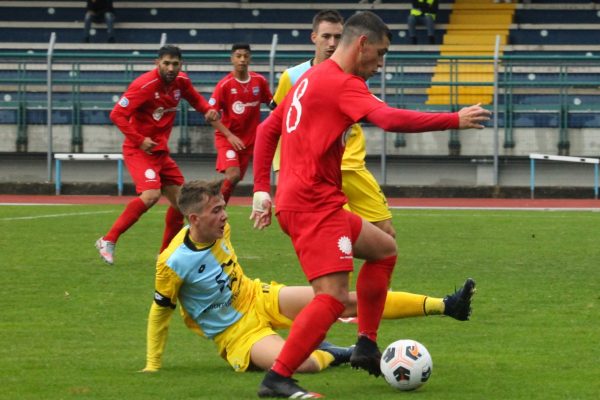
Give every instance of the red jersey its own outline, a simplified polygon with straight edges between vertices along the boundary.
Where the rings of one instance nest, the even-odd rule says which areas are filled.
[[[370,93],[364,80],[357,76],[346,73],[333,61],[329,59],[312,68],[300,77],[281,105],[260,125],[254,153],[254,191],[270,191],[270,167],[277,140],[281,135],[281,166],[275,203],[278,211],[284,210],[304,212],[342,207],[347,201],[341,189],[341,161],[344,150],[346,134],[351,126],[364,118],[372,111],[385,107],[393,111],[390,116],[398,120],[398,132],[418,132],[429,130],[447,129],[458,124],[457,113],[422,113],[391,108]]]
[[[256,129],[260,121],[260,107],[261,103],[267,104],[271,101],[272,97],[267,80],[261,75],[250,71],[248,81],[242,82],[236,79],[232,72],[225,76],[216,86],[213,94],[209,101],[210,105],[221,111],[222,115],[221,121],[230,131],[241,139],[247,147],[251,147],[254,143],[256,134]],[[217,139],[227,140],[221,132],[215,131]]]
[[[133,81],[113,109],[110,115],[111,119],[126,137],[123,146],[139,148],[145,137],[149,137],[158,144],[151,151],[169,151],[168,143],[180,99],[185,98],[194,109],[205,114],[210,108],[208,102],[195,90],[187,74],[180,72],[170,84],[165,84],[159,74],[157,68],[140,76]]]

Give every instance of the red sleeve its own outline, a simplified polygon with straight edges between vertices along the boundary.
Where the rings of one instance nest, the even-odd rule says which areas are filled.
[[[195,90],[189,78],[185,77],[182,81],[182,94],[184,98],[188,101],[191,106],[199,112],[204,114],[209,111],[211,107],[203,96]]]
[[[273,157],[281,134],[282,118],[282,111],[283,107],[277,107],[258,127],[254,146],[253,163],[254,185],[254,192],[259,191],[270,192],[270,176]]]
[[[459,129],[459,119],[458,112],[452,113],[436,113],[420,112],[393,108],[386,105],[385,107],[377,108],[367,114],[364,118],[368,121],[387,131],[393,132],[414,133],[432,131],[438,131],[450,129]]]
[[[134,129],[130,121],[132,114],[149,99],[152,99],[153,93],[152,91],[145,91],[136,84],[132,84],[122,96],[113,109],[109,117],[120,130],[134,145],[139,147],[144,140],[145,136]]]

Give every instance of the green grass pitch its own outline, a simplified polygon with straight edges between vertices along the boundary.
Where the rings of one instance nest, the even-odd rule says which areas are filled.
[[[427,385],[412,393],[396,392],[383,381],[343,365],[316,375],[297,375],[301,385],[335,399],[597,399],[600,392],[600,212],[399,210],[393,213],[400,253],[392,284],[393,289],[440,296],[450,293],[469,276],[478,281],[471,322],[459,322],[441,316],[382,322],[379,339],[380,347],[400,338],[416,339],[426,345],[433,357],[434,371]],[[162,234],[165,206],[154,207],[118,242],[115,267],[102,264],[93,245],[122,210],[122,206],[88,205],[84,206],[0,206],[1,296],[0,399],[209,399],[254,398],[263,373],[235,373],[217,356],[212,343],[186,329],[177,313],[173,318],[162,370],[154,375],[137,372],[144,366],[146,318],[153,294],[154,263]],[[232,240],[247,275],[292,284],[306,284],[289,241],[276,225],[263,232],[252,231],[247,207],[231,207],[229,211],[233,234]],[[343,346],[355,341],[355,325],[335,324],[327,339]]]

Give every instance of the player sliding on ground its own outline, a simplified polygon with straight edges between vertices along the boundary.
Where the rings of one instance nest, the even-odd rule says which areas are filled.
[[[342,315],[349,301],[348,275],[353,269],[353,256],[365,260],[356,279],[358,320],[358,338],[350,360],[352,366],[379,377],[381,353],[377,344],[377,335],[397,254],[395,239],[369,222],[342,208],[347,201],[341,189],[341,164],[346,132],[356,122],[366,120],[390,132],[420,132],[452,129],[483,128],[483,123],[489,120],[490,113],[477,105],[464,108],[456,113],[424,113],[392,108],[371,94],[364,82],[381,68],[390,44],[391,32],[385,23],[372,12],[361,12],[350,17],[344,26],[340,43],[331,58],[313,67],[300,77],[285,99],[259,127],[255,145],[254,162],[254,204],[252,216],[257,228],[263,228],[271,223],[270,169],[277,142],[281,136],[281,164],[276,202],[278,222],[285,233],[290,236],[303,270],[316,295],[296,317],[282,350],[261,383],[258,392],[259,397],[320,397],[299,386],[291,376],[323,340],[332,324]]]
[[[190,222],[175,237],[167,248],[157,259],[155,293],[148,320],[147,337],[147,361],[143,372],[159,371],[168,335],[168,329],[172,314],[178,301],[186,325],[198,334],[214,341],[218,352],[236,371],[245,371],[249,368],[269,369],[283,346],[285,340],[276,333],[276,329],[289,328],[297,315],[315,297],[311,286],[297,287],[287,286],[273,282],[267,283],[245,276],[230,240],[230,229],[220,182],[191,181],[183,185],[177,206]],[[447,315],[462,321],[467,320],[471,312],[471,299],[475,283],[469,278],[461,289],[443,299],[402,292],[389,292],[382,318],[395,319],[431,315]],[[352,347],[339,347],[323,341],[298,368],[298,372],[317,372],[327,367],[347,363],[352,353]],[[350,317],[356,316],[356,294],[350,291],[348,302],[341,316]]]

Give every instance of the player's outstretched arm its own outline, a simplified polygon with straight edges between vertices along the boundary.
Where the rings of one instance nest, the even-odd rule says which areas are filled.
[[[491,112],[481,107],[480,103],[467,107],[462,108],[458,113],[459,117],[459,128],[462,129],[480,129],[484,128],[483,123],[489,121],[491,116]]]
[[[149,313],[147,329],[147,343],[146,366],[141,372],[157,372],[161,366],[162,355],[166,346],[166,342],[168,337],[168,330],[170,321],[173,311],[173,309],[169,307],[163,307],[153,302]]]

